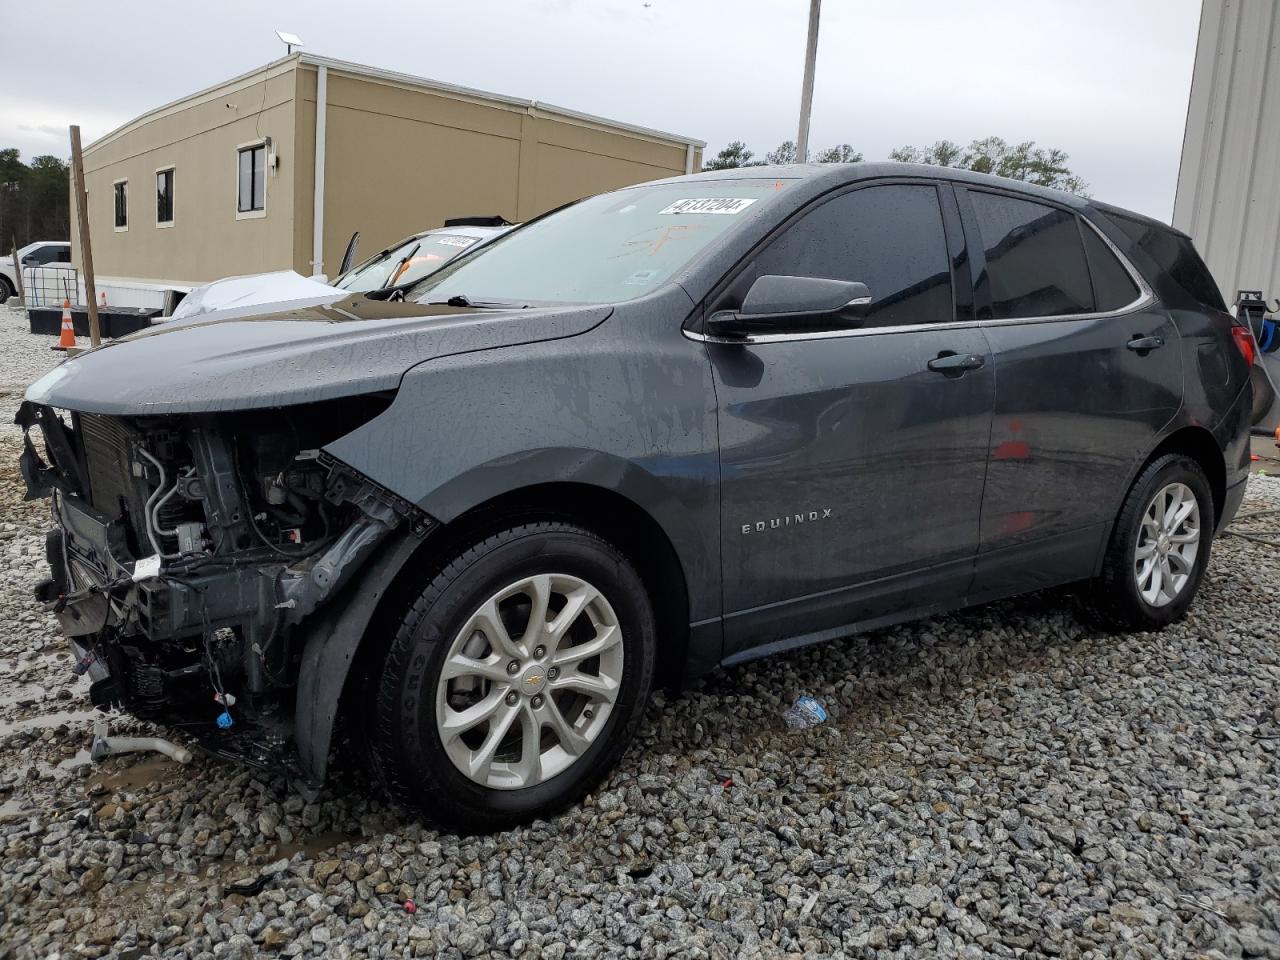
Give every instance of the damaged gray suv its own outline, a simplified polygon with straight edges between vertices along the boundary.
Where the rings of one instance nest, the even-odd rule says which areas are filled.
[[[69,359],[30,388],[17,418],[27,436],[21,467],[32,497],[51,497],[50,579],[40,587],[93,680],[92,700],[179,727],[216,752],[289,770],[304,790],[318,788],[343,745],[366,762],[389,793],[448,826],[488,830],[549,813],[581,796],[618,758],[639,724],[650,689],[770,653],[1017,593],[1079,581],[1094,613],[1118,629],[1156,629],[1185,613],[1203,576],[1213,537],[1238,509],[1247,472],[1253,336],[1233,320],[1189,239],[1161,224],[1098,202],[960,171],[893,163],[732,170],[650,183],[579,201],[466,252],[418,284],[350,295],[304,309],[159,328]]]

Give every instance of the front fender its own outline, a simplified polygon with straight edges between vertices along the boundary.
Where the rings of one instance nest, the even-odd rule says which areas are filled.
[[[335,723],[342,693],[358,648],[379,605],[399,572],[424,541],[405,525],[395,531],[380,551],[317,616],[303,623],[303,652],[300,664],[295,707],[295,740],[305,784],[317,788],[325,779]]]
[[[713,386],[704,347],[679,335],[681,313],[651,299],[645,310],[624,303],[614,316],[589,333],[571,338],[437,358],[407,372],[392,406],[356,430],[329,445],[325,450],[444,523],[505,493],[550,483],[573,482],[608,489],[623,495],[656,521],[675,549],[685,575],[692,621],[719,617],[719,467]]]

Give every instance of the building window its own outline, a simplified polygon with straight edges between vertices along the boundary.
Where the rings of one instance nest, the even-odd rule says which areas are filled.
[[[170,168],[158,170],[156,176],[156,221],[158,226],[172,225],[174,215],[174,168]]]
[[[120,180],[113,183],[114,193],[114,228],[118,231],[127,230],[128,220],[127,180]]]
[[[265,211],[265,162],[266,148],[263,143],[238,149],[238,171],[237,214],[247,214]]]

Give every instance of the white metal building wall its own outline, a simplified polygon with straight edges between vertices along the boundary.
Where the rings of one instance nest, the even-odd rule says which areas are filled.
[[[1203,0],[1198,42],[1172,223],[1192,237],[1229,303],[1239,289],[1261,289],[1270,301],[1280,297],[1280,0]]]

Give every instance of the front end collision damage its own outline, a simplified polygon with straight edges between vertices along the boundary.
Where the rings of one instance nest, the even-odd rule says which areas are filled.
[[[184,728],[211,750],[261,764],[286,764],[298,779],[315,787],[325,774],[334,710],[352,652],[333,664],[322,648],[347,634],[325,629],[327,623],[349,624],[350,614],[326,619],[327,605],[359,575],[385,569],[385,559],[417,546],[434,520],[321,448],[387,407],[389,394],[255,412],[132,418],[60,412],[47,405],[25,401],[15,420],[25,430],[21,467],[29,499],[49,496],[55,525],[46,542],[52,576],[35,593],[56,615],[93,679],[91,697],[97,706],[122,706],[134,714]],[[312,668],[331,672],[321,680],[308,674]]]
[[[613,308],[586,305],[507,311],[375,301],[356,295],[331,303],[273,314],[223,314],[185,324],[164,325],[68,359],[30,387],[17,419],[27,435],[21,468],[31,497],[50,497],[55,523],[47,544],[52,577],[37,593],[56,612],[100,703],[120,703],[136,714],[185,728],[216,750],[249,762],[290,763],[299,781],[315,786],[324,776],[338,700],[375,603],[426,532],[438,525],[428,508],[372,475],[363,452],[348,457],[331,445],[387,411],[407,372],[443,357],[574,337],[605,322]],[[439,439],[417,449],[438,450]]]

